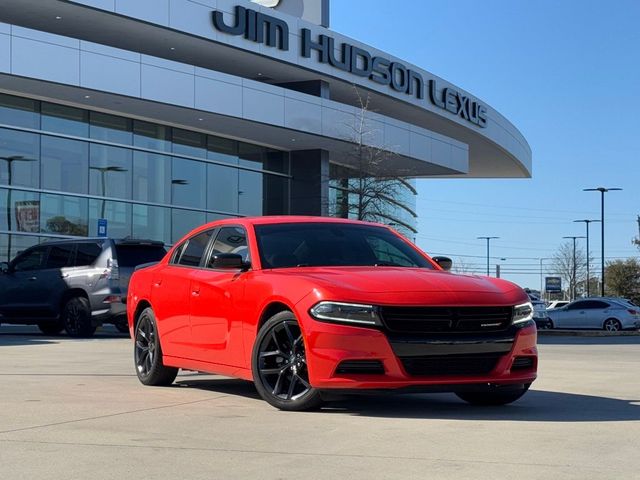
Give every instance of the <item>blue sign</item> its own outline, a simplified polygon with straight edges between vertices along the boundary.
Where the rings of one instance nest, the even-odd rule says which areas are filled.
[[[562,292],[562,281],[561,277],[545,277],[545,288],[546,292]]]
[[[107,219],[98,219],[98,223],[97,234],[98,237],[107,237]]]

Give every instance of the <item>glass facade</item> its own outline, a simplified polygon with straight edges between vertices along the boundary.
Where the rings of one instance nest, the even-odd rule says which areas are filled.
[[[193,228],[208,221],[224,218],[253,215],[289,214],[289,153],[224,138],[137,120],[40,101],[0,94],[0,261],[8,261],[27,247],[53,237],[97,236],[98,219],[107,219],[109,237],[130,237],[160,240],[171,245]]]

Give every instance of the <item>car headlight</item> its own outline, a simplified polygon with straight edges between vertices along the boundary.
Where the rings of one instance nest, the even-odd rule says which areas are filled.
[[[382,326],[377,306],[325,301],[317,304],[310,309],[310,315],[317,320],[366,326]]]
[[[518,305],[514,307],[512,322],[514,325],[524,323],[532,320],[534,311],[532,303],[529,302],[524,304]]]

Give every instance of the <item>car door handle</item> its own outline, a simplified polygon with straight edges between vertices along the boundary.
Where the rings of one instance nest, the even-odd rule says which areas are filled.
[[[69,274],[61,274],[60,277],[64,279],[64,278],[68,278],[69,276]]]
[[[156,287],[160,287],[162,284],[162,280],[159,280],[155,282],[154,285]]]
[[[198,289],[193,289],[192,292],[192,296],[196,296],[196,297],[200,295],[200,290]]]
[[[28,281],[36,281],[37,279],[37,277],[32,277],[28,278]]]

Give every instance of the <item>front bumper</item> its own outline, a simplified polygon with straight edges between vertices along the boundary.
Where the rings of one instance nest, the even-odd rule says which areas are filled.
[[[377,390],[423,388],[441,391],[456,391],[465,386],[484,384],[529,384],[535,380],[537,368],[537,330],[533,321],[519,326],[513,326],[507,331],[476,337],[465,335],[402,337],[388,334],[382,330],[319,322],[305,314],[299,315],[306,338],[306,353],[310,382],[316,388],[353,390],[366,389]],[[360,361],[380,361],[384,373],[344,373],[340,367],[344,361]],[[475,359],[489,366],[486,371],[462,374],[450,368],[439,369],[443,364],[464,366],[468,370],[472,370]],[[439,373],[421,373],[430,369]]]

